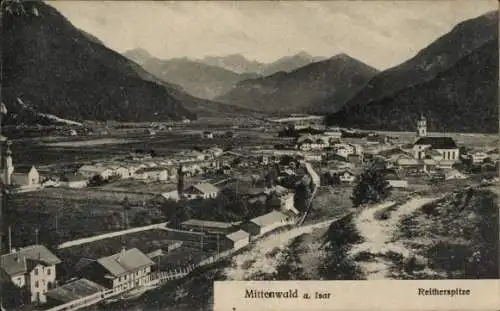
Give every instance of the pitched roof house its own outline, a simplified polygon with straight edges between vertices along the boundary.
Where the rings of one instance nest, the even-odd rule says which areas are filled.
[[[190,230],[203,232],[216,233],[222,233],[227,234],[236,231],[235,227],[240,224],[239,222],[235,223],[215,221],[210,221],[198,219],[190,219],[181,223],[181,227],[186,230]]]
[[[252,219],[247,223],[242,225],[242,228],[253,236],[262,235],[284,225],[289,224],[291,220],[290,217],[281,212],[277,211],[273,211],[271,212]]]
[[[219,192],[219,189],[215,186],[209,183],[201,183],[193,185],[192,185],[183,191],[183,196],[187,198],[188,199],[196,199],[203,198],[201,199],[215,198]]]
[[[250,235],[249,233],[241,229],[237,231],[232,233],[225,236],[225,239],[224,244],[227,249],[234,249],[236,250],[241,248],[249,244],[250,239]]]
[[[78,272],[81,277],[84,277],[105,287],[117,291],[126,291],[148,283],[151,279],[150,272],[154,262],[146,255],[136,248],[126,250],[124,249],[120,252],[107,257],[101,258],[85,266]]]
[[[56,270],[55,266],[62,261],[43,245],[33,245],[27,247],[21,248],[10,253],[0,256],[0,261],[1,279],[8,280],[18,287],[27,287],[31,302],[35,302],[42,303],[46,302],[46,298],[45,293],[55,285],[56,275]]]
[[[40,176],[38,171],[34,166],[26,167],[16,167],[14,172],[13,172],[11,176],[12,182],[12,184],[18,185],[24,187],[28,187],[35,186],[40,184]]]
[[[112,174],[113,172],[109,168],[102,166],[88,165],[84,165],[78,169],[79,173],[86,177],[91,178],[95,176],[100,176],[104,179],[105,179],[109,178]]]

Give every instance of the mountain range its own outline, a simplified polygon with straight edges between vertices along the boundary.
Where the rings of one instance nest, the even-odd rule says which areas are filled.
[[[5,9],[2,38],[2,99],[8,110],[7,123],[38,122],[65,119],[76,121],[90,120],[145,121],[192,118],[204,115],[234,115],[262,113],[329,113],[326,120],[329,124],[370,129],[401,130],[413,130],[415,119],[421,114],[425,114],[433,131],[498,132],[498,11],[493,12],[462,22],[407,61],[381,72],[345,54],[340,54],[328,59],[313,57],[304,52],[282,58],[270,64],[247,60],[244,56],[237,54],[222,57],[210,56],[198,60],[180,59],[161,60],[140,49],[129,51],[126,57],[108,48],[96,37],[75,27],[55,9],[40,1],[11,1]]]
[[[363,89],[350,99],[342,110],[327,117],[328,124],[374,129],[403,130],[414,129],[415,119],[421,114],[425,114],[429,120],[430,130],[439,131],[498,132],[498,12],[496,11],[460,23],[449,32],[433,42],[408,61],[382,72],[371,79]]]
[[[336,111],[376,74],[377,70],[345,54],[339,54],[329,59],[312,63],[289,72],[280,71],[269,76],[246,80],[239,83],[230,91],[215,100],[236,106],[274,113],[301,112],[313,111],[318,112],[332,112]],[[328,98],[328,105],[323,104]]]
[[[190,60],[186,58],[178,58],[166,60],[162,60],[150,55],[148,52],[142,49],[135,49],[123,53],[123,55],[139,64],[146,70],[154,75],[163,81],[179,85],[188,93],[199,98],[212,99],[230,90],[234,85],[243,80],[257,77],[258,75],[254,73],[249,73],[241,74],[219,67],[205,64],[201,62]]]
[[[207,56],[198,61],[206,64],[222,68],[238,73],[254,73],[263,76],[267,76],[282,71],[289,72],[306,65],[327,59],[323,57],[314,57],[303,51],[294,55],[282,57],[271,63],[264,63],[253,60],[249,60],[240,54],[234,54],[226,56]]]
[[[209,56],[202,59],[194,60],[186,58],[175,58],[163,60],[151,55],[145,49],[137,48],[123,53],[124,56],[140,65],[146,70],[165,82],[176,84],[180,86],[188,93],[194,96],[211,100],[219,97],[228,92],[240,82],[251,79],[255,79],[262,76],[272,75],[278,72],[290,72],[296,69],[324,59],[320,57],[313,57],[303,51],[295,55],[283,57],[271,63],[267,64],[248,60],[243,56],[238,54],[221,57]]]
[[[54,8],[40,1],[28,1],[10,3],[4,15],[4,27],[2,35],[3,86],[2,99],[9,113],[4,120],[5,124],[34,123],[43,123],[43,115],[51,115],[76,121],[87,120],[147,121],[188,118],[195,119],[198,113],[210,115],[217,114],[247,113],[240,108],[215,103],[189,95],[180,86],[165,82],[145,70],[141,66],[106,47],[95,37],[76,28]]]

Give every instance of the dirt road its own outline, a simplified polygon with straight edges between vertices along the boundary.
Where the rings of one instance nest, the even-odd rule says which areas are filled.
[[[310,233],[314,230],[320,228],[326,228],[332,222],[342,217],[338,217],[313,224],[294,228],[290,230],[274,234],[264,238],[256,242],[251,249],[241,254],[234,256],[232,262],[232,266],[225,269],[224,272],[228,280],[244,280],[251,279],[254,275],[259,273],[270,274],[275,272],[279,262],[279,256],[280,252],[287,248],[294,238],[306,233]],[[276,252],[276,255],[270,255],[271,252]]]

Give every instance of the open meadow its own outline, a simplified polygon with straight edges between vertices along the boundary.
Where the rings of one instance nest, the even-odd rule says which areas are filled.
[[[96,191],[90,188],[77,190],[60,188],[52,188],[41,191],[17,194],[6,199],[4,207],[12,221],[12,238],[14,247],[36,243],[38,229],[38,242],[50,245],[70,240],[124,229],[130,226],[137,226],[146,225],[152,222],[160,222],[164,219],[154,209],[146,209],[141,206],[131,205],[129,210],[125,210],[122,204],[123,196],[114,194],[110,192]],[[140,203],[148,197],[135,198]],[[133,195],[127,193],[127,197],[133,201]]]

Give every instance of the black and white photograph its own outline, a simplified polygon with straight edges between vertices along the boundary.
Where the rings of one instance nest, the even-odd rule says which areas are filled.
[[[0,183],[1,190],[0,311],[213,311],[214,281],[470,280],[499,279],[499,81],[498,2],[493,0],[385,1],[44,1],[5,0],[1,2]]]

